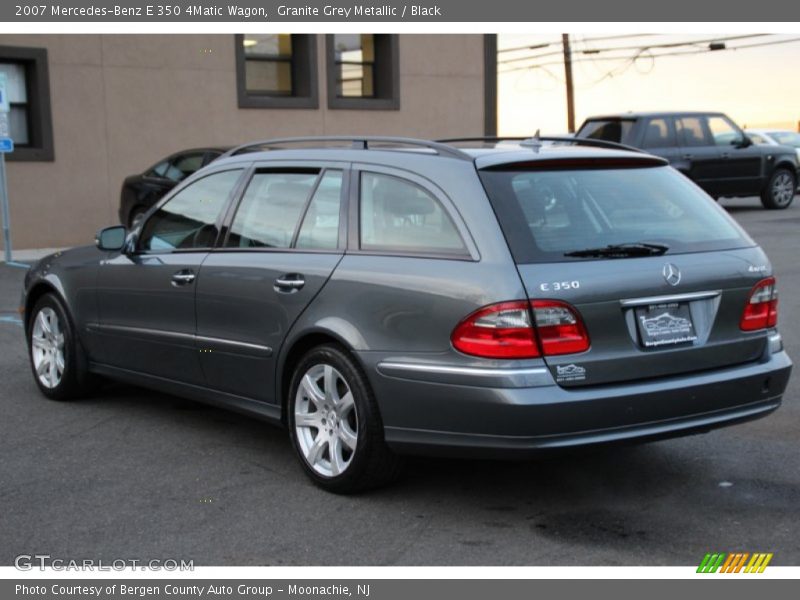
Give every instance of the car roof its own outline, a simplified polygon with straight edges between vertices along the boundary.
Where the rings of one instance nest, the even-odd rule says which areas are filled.
[[[354,148],[350,146],[299,148],[279,148],[263,149],[224,156],[213,163],[218,166],[264,161],[328,161],[369,163],[408,168],[441,160],[469,162],[479,169],[498,166],[504,164],[578,160],[604,158],[656,165],[668,164],[664,159],[633,149],[627,150],[623,146],[607,148],[583,145],[588,140],[570,139],[563,144],[543,142],[522,145],[517,141],[501,142],[489,147],[475,144],[471,147],[460,147],[422,140],[416,140],[423,144],[433,144],[434,147],[422,145],[415,147],[390,148],[385,146],[372,148]]]
[[[631,111],[623,113],[611,113],[587,117],[584,121],[619,119],[623,120],[628,119],[634,120],[641,118],[663,117],[670,116],[683,116],[724,115],[724,113],[719,111]]]

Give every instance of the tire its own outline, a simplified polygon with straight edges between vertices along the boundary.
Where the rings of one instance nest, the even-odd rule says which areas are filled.
[[[331,492],[342,494],[356,493],[388,484],[399,475],[401,464],[385,443],[383,427],[373,393],[363,372],[346,351],[338,345],[326,344],[310,350],[296,365],[289,390],[288,406],[288,419],[291,441],[306,474],[319,486]],[[329,389],[325,382],[333,382]]]
[[[54,293],[46,293],[38,300],[33,309],[26,330],[29,360],[34,380],[42,394],[50,399],[62,401],[75,399],[86,396],[93,388],[94,380],[88,371],[86,358],[78,340],[71,320],[61,300]]]
[[[797,180],[796,175],[786,168],[778,168],[773,173],[761,193],[761,200],[764,208],[771,209],[785,209],[790,206],[794,198],[795,191],[797,187]]]
[[[147,213],[147,209],[140,206],[137,206],[130,212],[128,226],[129,229],[133,229],[138,226],[142,219],[145,215]]]

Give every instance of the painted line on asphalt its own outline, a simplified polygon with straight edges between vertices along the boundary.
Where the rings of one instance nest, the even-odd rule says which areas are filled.
[[[17,325],[22,327],[23,321],[18,317],[12,316],[0,315],[0,323],[8,323]]]

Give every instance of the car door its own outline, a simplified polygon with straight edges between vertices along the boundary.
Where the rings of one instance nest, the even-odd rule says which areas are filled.
[[[725,165],[719,148],[715,143],[708,127],[707,118],[703,115],[687,115],[676,118],[678,140],[681,146],[680,158],[675,166],[712,196],[720,196],[722,191],[721,179],[725,176]]]
[[[245,169],[237,168],[218,171],[188,183],[173,194],[147,219],[131,249],[102,262],[98,271],[99,332],[102,340],[103,362],[115,367],[193,384],[202,384],[204,380],[195,342],[195,290],[200,267],[216,241],[227,206]]]
[[[744,132],[724,115],[710,115],[708,119],[708,126],[714,140],[719,149],[722,160],[723,171],[721,175],[719,185],[722,194],[738,195],[749,194],[755,194],[760,193],[763,150],[755,144],[746,144]]]
[[[267,402],[278,402],[274,390],[276,361],[281,346],[291,326],[328,280],[344,253],[347,165],[340,163],[293,164],[263,163],[252,169],[238,205],[229,217],[223,242],[203,263],[197,286],[197,331],[201,362],[208,386],[227,393]]]

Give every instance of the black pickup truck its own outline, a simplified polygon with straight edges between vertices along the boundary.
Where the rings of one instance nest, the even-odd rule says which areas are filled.
[[[672,166],[688,176],[714,198],[760,195],[763,207],[770,209],[785,209],[792,203],[798,183],[798,160],[796,150],[790,147],[757,145],[724,113],[704,112],[632,112],[628,113],[589,117],[581,126],[575,137],[612,141],[643,149],[651,153],[668,159]]]

